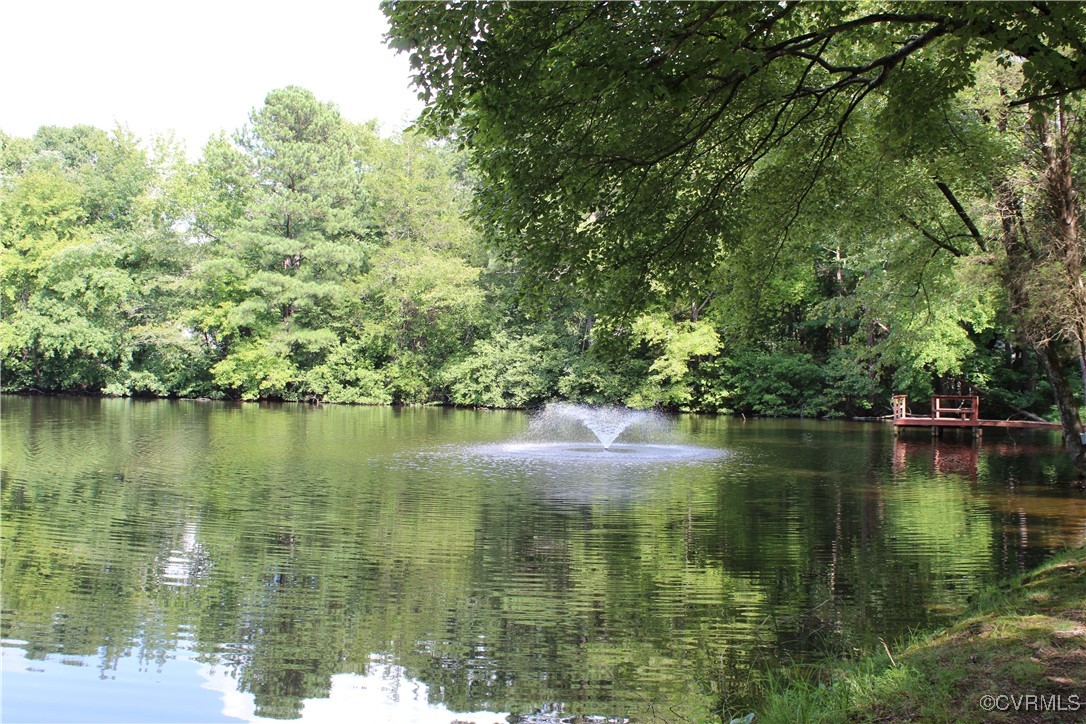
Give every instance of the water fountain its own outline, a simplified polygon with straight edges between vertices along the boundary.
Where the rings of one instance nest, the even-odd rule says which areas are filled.
[[[476,448],[477,452],[499,457],[540,459],[559,463],[575,461],[608,465],[620,463],[643,463],[705,459],[722,455],[720,450],[675,443],[672,418],[657,411],[637,410],[616,406],[593,406],[563,402],[550,404],[534,414],[526,433],[514,441]]]
[[[664,415],[655,411],[637,410],[614,406],[592,406],[569,403],[554,403],[548,405],[532,419],[532,430],[537,436],[564,439],[576,439],[582,428],[586,429],[594,435],[604,450],[610,450],[616,439],[628,429],[639,432],[664,433],[671,425]]]

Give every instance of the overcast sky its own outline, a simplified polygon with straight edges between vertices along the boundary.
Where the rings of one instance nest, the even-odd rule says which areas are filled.
[[[410,87],[407,55],[397,55],[382,43],[387,24],[376,0],[0,0],[0,26],[5,29],[0,45],[0,130],[15,136],[31,136],[39,126],[89,124],[109,130],[119,123],[144,140],[171,129],[196,155],[210,135],[220,130],[232,131],[245,124],[249,110],[260,105],[270,89],[296,84],[312,91],[322,100],[334,102],[349,121],[379,120],[385,134],[399,130],[422,109]]]

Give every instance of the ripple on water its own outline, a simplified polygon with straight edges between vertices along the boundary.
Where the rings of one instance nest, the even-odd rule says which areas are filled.
[[[224,697],[261,696],[261,711],[296,711],[327,695],[333,678],[369,665],[376,652],[431,686],[432,702],[526,712],[520,719],[549,723],[581,714],[649,719],[647,706],[717,707],[716,697],[693,690],[767,654],[803,656],[865,642],[868,631],[890,636],[933,623],[988,579],[1031,563],[1044,547],[1083,539],[1084,507],[1057,484],[1056,451],[1010,457],[993,451],[951,456],[927,441],[912,448],[890,439],[888,430],[793,422],[684,421],[677,432],[631,424],[607,450],[586,426],[567,417],[559,428],[526,429],[525,416],[460,411],[285,407],[5,399],[3,494],[5,571],[0,654],[24,648],[44,685],[31,703],[36,716],[61,720],[66,702],[103,721],[115,701],[165,700],[164,676],[195,680],[185,700],[206,689],[181,664],[195,656],[218,672]],[[62,657],[114,676],[98,690],[75,691]],[[409,716],[402,696],[390,710]],[[125,675],[133,694],[116,695]]]

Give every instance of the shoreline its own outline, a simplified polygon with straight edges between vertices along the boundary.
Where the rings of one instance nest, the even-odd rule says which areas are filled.
[[[201,397],[142,395],[122,395],[110,394],[99,391],[46,391],[25,389],[0,391],[0,396],[59,398],[81,398],[144,401],[161,401],[212,402],[230,404],[281,405],[298,405],[310,407],[320,407],[326,405],[349,407],[430,408],[436,407],[460,410],[474,410],[491,412],[510,411],[530,412],[542,409],[548,404],[565,403],[581,404],[592,407],[622,407],[634,410],[658,410],[666,413],[708,415],[748,420],[762,419],[773,420],[814,420],[874,423],[886,423],[894,421],[893,414],[874,416],[828,414],[811,416],[805,415],[769,415],[749,414],[739,411],[730,411],[695,409],[683,409],[667,406],[643,408],[631,408],[620,401],[592,403],[569,399],[554,399],[538,406],[509,407],[480,405],[467,405],[438,400],[422,402],[349,402],[312,399],[283,399],[275,398],[251,400],[227,397]]]
[[[913,721],[960,722],[1023,721],[1082,721],[1086,716],[1086,547],[1060,551],[1040,566],[986,589],[952,625],[912,637],[904,644],[882,646],[855,659],[832,659],[811,667],[793,667],[780,674],[767,674],[757,712],[731,720],[763,722]]]

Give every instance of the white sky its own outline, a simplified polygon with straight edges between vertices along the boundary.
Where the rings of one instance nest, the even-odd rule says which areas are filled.
[[[154,135],[172,130],[195,156],[209,137],[220,129],[231,132],[245,124],[250,110],[261,105],[268,91],[288,85],[299,85],[336,104],[347,119],[357,122],[377,118],[385,135],[402,129],[422,108],[411,88],[407,55],[397,55],[382,43],[387,24],[375,0],[0,0],[0,129],[12,136],[31,136],[40,125],[91,125],[110,130],[120,123],[146,142]]]

